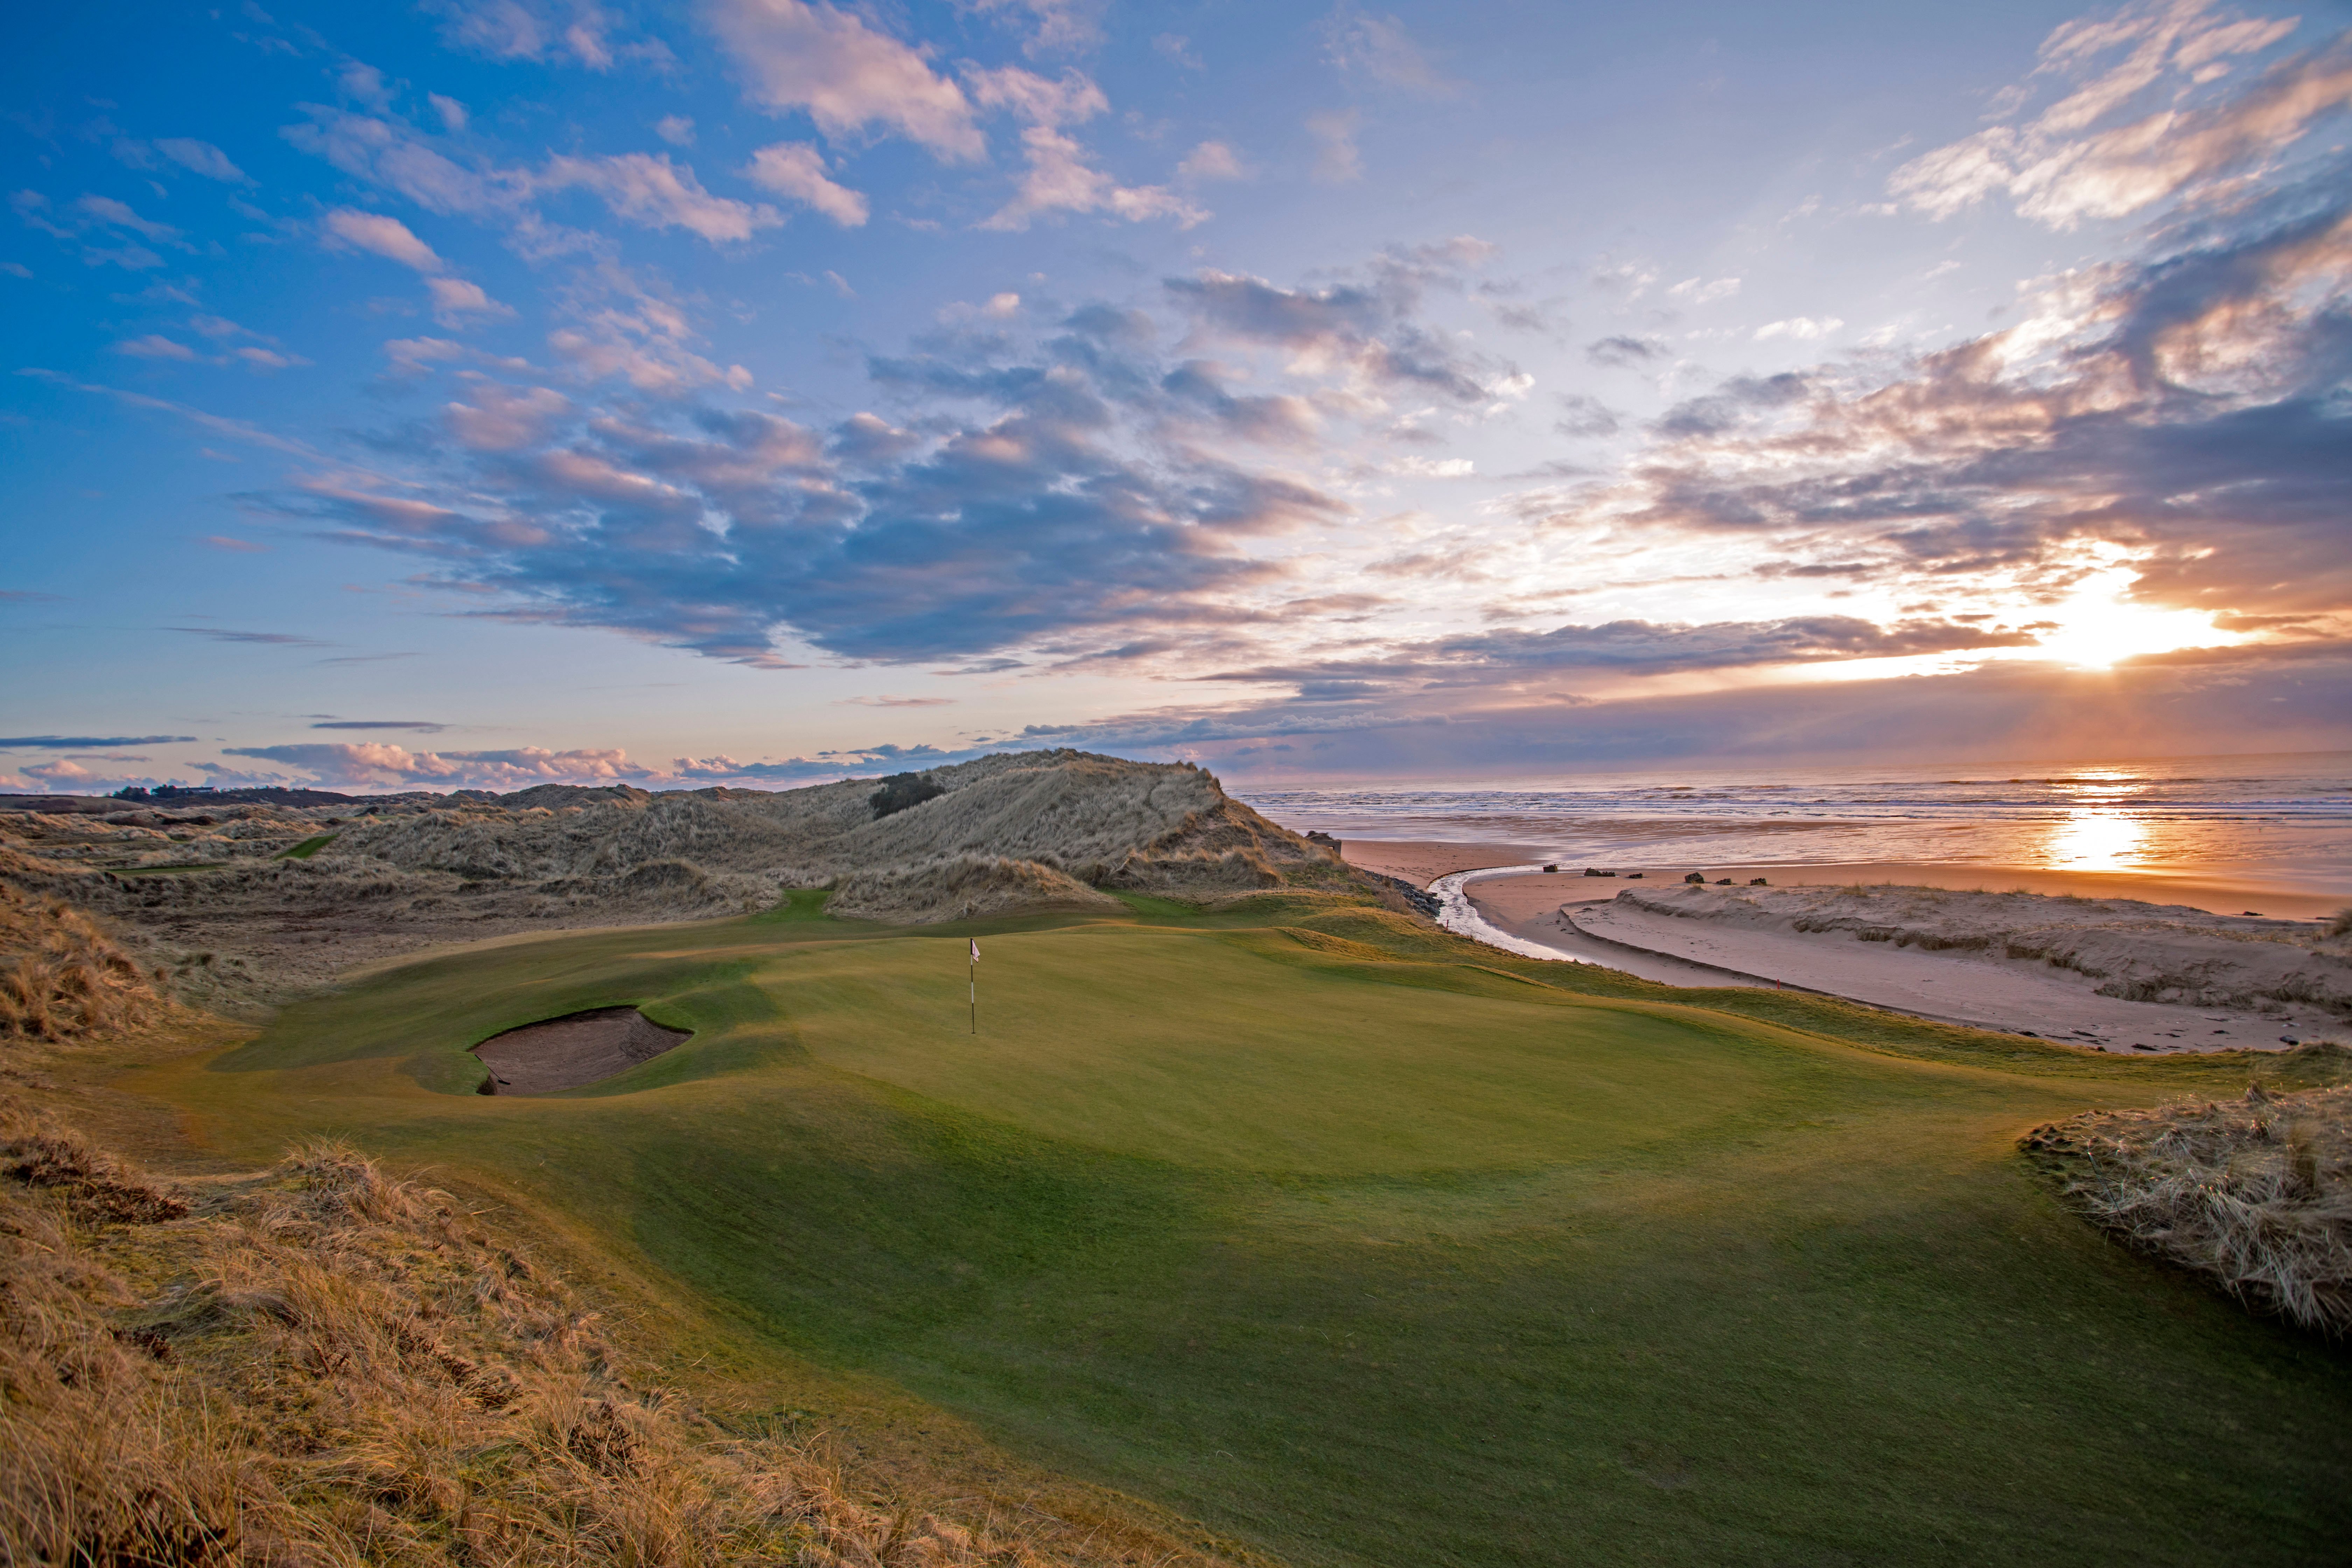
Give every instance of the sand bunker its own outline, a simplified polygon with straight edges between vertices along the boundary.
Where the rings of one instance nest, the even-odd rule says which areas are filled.
[[[480,1093],[504,1095],[539,1094],[591,1084],[616,1075],[676,1047],[691,1037],[691,1031],[670,1028],[652,1022],[633,1007],[622,1006],[593,1010],[508,1030],[472,1048],[490,1071]]]

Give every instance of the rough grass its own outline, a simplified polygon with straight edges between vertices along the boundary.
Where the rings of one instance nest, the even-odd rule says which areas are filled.
[[[2066,1194],[2089,1218],[2148,1251],[2204,1277],[2256,1308],[2336,1335],[2352,1330],[2352,1084],[2275,1095],[2256,1083],[2236,1100],[2182,1100],[2154,1110],[2092,1111],[2035,1128],[2021,1142],[2057,1176]],[[2337,1044],[2301,1047],[2296,1054],[2343,1063],[2352,1053]]]
[[[156,1015],[163,1000],[137,959],[113,940],[93,917],[58,900],[38,898],[0,879],[0,1037],[70,1039],[134,1026]]]
[[[445,1194],[392,1178],[343,1144],[311,1143],[267,1171],[174,1191],[61,1130],[11,1113],[0,1128],[0,1553],[11,1564],[431,1563],[684,1565],[787,1563],[815,1568],[903,1568],[1211,1563],[1145,1531],[1085,1528],[967,1499],[961,1511],[861,1492],[825,1446],[733,1430],[633,1373],[568,1286],[516,1247],[485,1233]]]

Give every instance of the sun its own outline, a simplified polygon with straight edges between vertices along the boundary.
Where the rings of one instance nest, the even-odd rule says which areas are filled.
[[[2242,639],[2214,626],[2210,612],[2164,608],[2128,602],[2124,595],[2137,578],[2130,567],[2117,566],[2095,573],[2046,616],[2057,626],[2027,652],[2029,657],[2045,657],[2080,667],[2104,668],[2126,658],[2188,647],[2224,646]]]

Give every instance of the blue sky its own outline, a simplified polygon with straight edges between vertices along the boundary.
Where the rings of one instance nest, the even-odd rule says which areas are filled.
[[[436,0],[417,6],[64,7],[22,21],[6,66],[5,560],[0,560],[0,788],[94,790],[163,780],[441,788],[545,782],[783,783],[1040,743],[1200,760],[1234,777],[1528,776],[1632,763],[2202,752],[2350,745],[2351,62],[2345,8],[1803,5],[1142,6],[1029,0],[850,7],[789,0]]]

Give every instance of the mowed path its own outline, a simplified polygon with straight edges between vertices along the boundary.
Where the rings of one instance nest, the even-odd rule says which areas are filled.
[[[1299,1563],[2305,1563],[2324,1560],[2352,1527],[2352,1365],[2342,1350],[2267,1322],[2101,1240],[2034,1183],[2012,1150],[2023,1127],[2092,1103],[2146,1102],[2193,1079],[2188,1063],[2100,1063],[2092,1078],[2033,1076],[1871,1052],[1677,1000],[1579,996],[1488,965],[1386,953],[1265,920],[1073,921],[982,931],[981,1034],[966,1032],[964,930],[906,935],[816,921],[589,936],[436,959],[298,1009],[211,1069],[145,1076],[225,1148],[327,1129],[524,1193],[815,1363],[884,1375],[1053,1465],[1149,1497]],[[693,1041],[602,1086],[530,1100],[471,1096],[466,1046],[531,1017],[622,1003],[697,1033]]]

